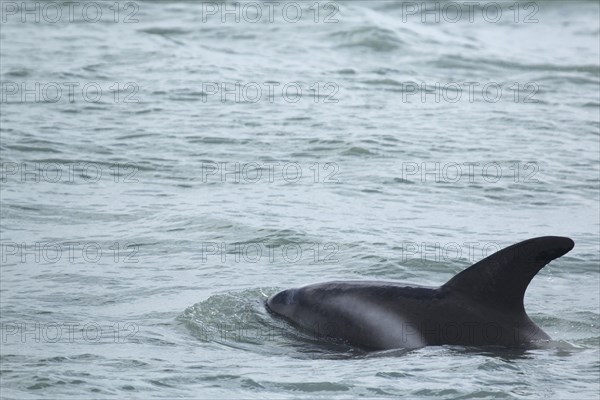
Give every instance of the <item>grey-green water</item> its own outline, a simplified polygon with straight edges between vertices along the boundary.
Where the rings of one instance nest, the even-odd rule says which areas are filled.
[[[600,373],[599,134],[600,125],[599,70],[600,27],[598,2],[501,2],[500,15],[494,3],[427,3],[438,14],[425,13],[420,2],[291,2],[271,3],[133,2],[27,3],[28,14],[19,2],[2,1],[1,50],[1,317],[1,394],[3,398],[381,398],[598,398]],[[382,279],[437,286],[494,250],[533,236],[562,235],[575,239],[575,250],[541,270],[526,294],[526,309],[554,341],[534,350],[437,347],[369,354],[341,345],[325,345],[271,317],[263,308],[265,297],[283,288],[332,279]]]

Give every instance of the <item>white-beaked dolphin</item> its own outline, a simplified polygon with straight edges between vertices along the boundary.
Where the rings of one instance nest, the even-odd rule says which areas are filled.
[[[391,282],[367,281],[337,281],[315,284],[283,291],[272,296],[267,301],[267,309],[319,337],[340,339],[350,344],[367,349],[377,350],[401,348],[415,348],[430,345],[492,345],[515,346],[538,341],[546,341],[551,338],[529,318],[524,309],[523,298],[530,281],[549,262],[564,255],[574,247],[574,241],[565,237],[546,236],[527,240],[502,249],[459,273],[440,287],[427,287]]]

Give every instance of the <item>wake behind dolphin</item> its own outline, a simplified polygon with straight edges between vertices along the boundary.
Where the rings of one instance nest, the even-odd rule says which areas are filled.
[[[338,281],[321,283],[283,291],[272,296],[267,301],[267,309],[285,318],[301,328],[321,337],[339,339],[363,348],[377,350],[400,348],[415,348],[430,345],[497,345],[512,346],[551,339],[526,314],[523,302],[525,292],[532,278],[549,262],[564,255],[574,247],[574,243],[570,238],[549,236],[530,239],[505,248],[480,261],[459,273],[440,287],[425,287],[392,282],[364,281]]]

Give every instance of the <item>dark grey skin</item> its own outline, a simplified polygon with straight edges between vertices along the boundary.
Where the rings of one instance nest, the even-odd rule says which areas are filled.
[[[272,296],[267,301],[267,309],[320,338],[331,338],[341,340],[355,346],[370,350],[380,350],[402,348],[416,348],[431,345],[466,345],[477,346],[490,345],[515,346],[551,339],[526,314],[523,303],[524,294],[531,280],[546,264],[570,251],[575,245],[570,238],[547,236],[527,240],[501,250],[462,271],[440,287],[424,287],[392,282],[364,281],[338,281],[315,284],[283,291]]]

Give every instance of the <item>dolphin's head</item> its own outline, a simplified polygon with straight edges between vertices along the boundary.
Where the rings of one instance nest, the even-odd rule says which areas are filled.
[[[280,292],[268,298],[267,302],[267,306],[269,309],[271,311],[282,316],[290,318],[294,313],[298,304],[298,289],[289,289]]]

